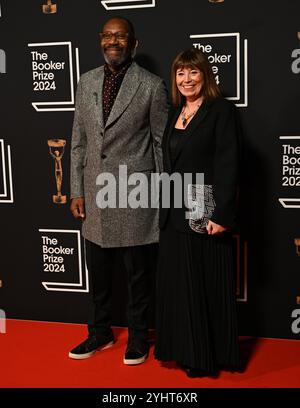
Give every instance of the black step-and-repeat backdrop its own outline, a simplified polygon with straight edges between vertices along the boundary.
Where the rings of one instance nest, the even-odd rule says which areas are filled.
[[[300,134],[299,115],[300,45],[299,0],[276,1],[272,0],[181,0],[91,0],[83,2],[71,0],[34,0],[28,1],[0,0],[0,208],[1,212],[0,259],[0,310],[10,318],[67,322],[85,322],[89,289],[88,273],[84,261],[84,245],[80,233],[80,224],[72,219],[69,209],[69,167],[71,132],[74,109],[74,97],[79,75],[103,63],[98,36],[104,21],[117,14],[133,21],[139,41],[137,59],[140,64],[164,78],[168,86],[171,61],[180,50],[193,46],[206,52],[213,67],[214,73],[224,95],[235,103],[239,109],[244,131],[243,169],[242,173],[240,230],[236,236],[237,294],[241,335],[249,335],[300,339]],[[117,264],[114,285],[114,321],[116,325],[125,325],[126,281],[122,264]]]

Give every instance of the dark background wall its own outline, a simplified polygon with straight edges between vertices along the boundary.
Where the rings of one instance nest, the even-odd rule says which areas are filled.
[[[80,224],[72,219],[69,209],[69,156],[74,104],[72,98],[78,79],[76,60],[81,74],[103,63],[98,38],[103,23],[110,17],[121,14],[133,21],[139,41],[137,62],[164,78],[169,86],[169,73],[171,62],[180,50],[193,46],[206,47],[224,94],[235,102],[239,109],[244,131],[244,148],[242,177],[240,229],[237,235],[237,292],[240,326],[240,334],[300,339],[300,143],[299,110],[300,48],[298,36],[300,4],[297,0],[278,1],[264,0],[226,0],[220,4],[213,4],[206,0],[157,0],[154,7],[107,10],[108,6],[153,5],[151,0],[114,3],[91,0],[84,2],[69,0],[57,0],[57,14],[42,13],[42,1],[0,0],[1,9],[0,26],[0,140],[0,207],[1,211],[0,262],[0,306],[9,318],[68,322],[85,322],[89,292],[88,276],[84,263],[84,244],[79,237]],[[67,142],[61,161],[63,169],[62,194],[68,196],[65,204],[54,203],[51,195],[57,195],[54,170],[54,160],[49,153],[48,142],[52,139],[61,139]],[[115,278],[114,322],[118,325],[125,325],[126,281],[122,264],[117,260]],[[61,260],[44,257],[52,250],[60,252]],[[43,64],[53,62],[50,70],[35,66],[34,62]],[[295,249],[299,238],[299,254]]]

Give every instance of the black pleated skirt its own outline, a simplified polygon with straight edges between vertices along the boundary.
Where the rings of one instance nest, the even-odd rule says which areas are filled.
[[[233,255],[233,238],[228,234],[216,236],[211,236],[204,234],[186,234],[176,231],[169,220],[165,229],[161,231],[157,280],[157,305],[155,358],[162,361],[175,361],[184,365],[213,373],[222,368],[227,368],[233,370],[240,368],[237,323],[235,289],[235,276],[236,270]]]

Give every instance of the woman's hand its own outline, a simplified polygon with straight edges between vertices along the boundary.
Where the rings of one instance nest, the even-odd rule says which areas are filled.
[[[209,220],[206,228],[207,228],[208,235],[212,235],[219,234],[225,231],[226,229],[226,228]]]

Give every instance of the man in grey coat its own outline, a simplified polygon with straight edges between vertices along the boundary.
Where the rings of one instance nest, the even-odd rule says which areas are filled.
[[[128,341],[123,362],[130,365],[143,363],[148,355],[147,328],[147,319],[146,315],[150,294],[149,279],[154,272],[152,267],[158,240],[158,209],[144,206],[129,206],[127,200],[133,189],[124,176],[120,177],[120,169],[126,169],[129,178],[134,173],[142,173],[147,182],[151,179],[151,173],[162,171],[161,141],[167,118],[167,102],[166,89],[162,79],[142,68],[132,60],[137,44],[132,23],[125,18],[115,17],[108,20],[100,33],[102,50],[105,61],[105,65],[85,73],[78,84],[71,150],[71,210],[75,218],[83,220],[82,232],[86,245],[86,260],[90,275],[93,300],[88,327],[89,337],[69,353],[70,358],[83,359],[91,356],[98,350],[112,346],[114,341],[111,325],[111,302],[112,276],[114,261],[118,252],[123,259],[128,278]],[[105,206],[99,196],[103,182],[101,175],[110,174],[116,182],[108,195],[116,193],[116,205]]]

